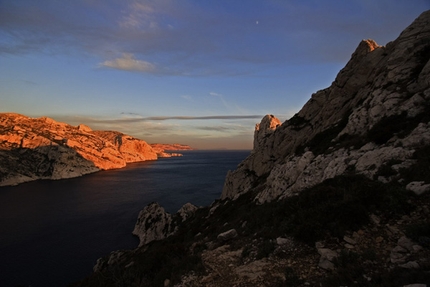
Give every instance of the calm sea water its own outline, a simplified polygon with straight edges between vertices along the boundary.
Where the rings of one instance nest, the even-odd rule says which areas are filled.
[[[220,196],[227,171],[234,169],[248,155],[250,151],[185,151],[183,157],[163,159],[156,161],[131,164],[123,169],[105,171],[73,179],[54,181],[40,181],[28,183],[13,187],[0,187],[0,286],[63,286],[81,279],[90,274],[97,259],[108,254],[113,250],[137,248],[138,239],[131,234],[139,211],[148,204],[154,201],[158,202],[169,212],[174,213],[185,203],[190,202],[196,205],[208,205]]]

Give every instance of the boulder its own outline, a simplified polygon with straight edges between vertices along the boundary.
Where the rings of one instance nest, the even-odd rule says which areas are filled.
[[[227,231],[219,234],[217,237],[217,239],[223,242],[225,242],[238,236],[236,229],[231,229]]]

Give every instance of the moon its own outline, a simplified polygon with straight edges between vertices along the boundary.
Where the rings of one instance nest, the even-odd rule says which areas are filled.
[[[256,21],[257,26],[259,23],[259,21]]]

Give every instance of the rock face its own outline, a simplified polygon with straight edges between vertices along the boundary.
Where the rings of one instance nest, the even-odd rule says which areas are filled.
[[[236,198],[241,194],[258,189],[256,199],[261,203],[271,201],[282,196],[289,196],[323,181],[353,170],[357,173],[386,182],[396,179],[398,171],[413,164],[417,148],[430,145],[430,12],[426,11],[416,20],[394,41],[389,43],[384,47],[379,46],[372,40],[363,40],[330,87],[315,93],[299,113],[279,126],[277,119],[272,116],[265,116],[255,130],[254,148],[250,156],[234,171],[228,173],[221,198]],[[419,189],[415,183],[411,185],[415,190],[428,189],[428,183],[422,182]],[[390,174],[381,172],[383,168],[392,170]]]
[[[76,127],[44,117],[40,118],[31,118],[17,114],[8,113],[0,115],[0,185],[12,185],[38,179],[58,179],[75,177],[101,170],[120,168],[131,162],[157,159],[157,155],[146,142],[118,132],[92,131],[89,127],[82,124]]]
[[[179,209],[177,213],[173,215],[169,213],[165,212],[164,208],[157,203],[151,203],[142,210],[140,212],[136,223],[132,233],[140,238],[139,247],[156,240],[161,240],[170,236],[176,232],[178,224],[184,221],[193,214],[197,209],[197,207],[189,203],[186,204]]]
[[[265,146],[265,140],[268,136],[274,132],[277,127],[281,125],[281,123],[279,119],[272,115],[267,115],[262,119],[260,124],[256,124],[255,128],[254,137],[254,149],[261,148],[259,147],[264,148]]]

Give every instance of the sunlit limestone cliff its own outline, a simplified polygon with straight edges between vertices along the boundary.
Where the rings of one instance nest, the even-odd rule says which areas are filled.
[[[266,115],[256,127],[252,152],[235,170],[228,173],[221,197],[210,206],[197,208],[188,204],[175,215],[168,214],[156,202],[141,210],[133,233],[140,237],[140,246],[134,250],[116,251],[98,260],[92,275],[80,282],[76,286],[325,286],[430,286],[430,10],[421,15],[392,42],[383,47],[370,40],[363,40],[329,88],[316,92],[294,117],[281,124],[274,115]]]
[[[76,127],[44,117],[40,118],[30,118],[19,114],[3,113],[0,117],[0,185],[12,185],[38,179],[59,179],[79,176],[97,171],[124,167],[127,163],[157,159],[157,155],[146,142],[118,132],[110,131],[92,131],[89,127],[82,124]]]

